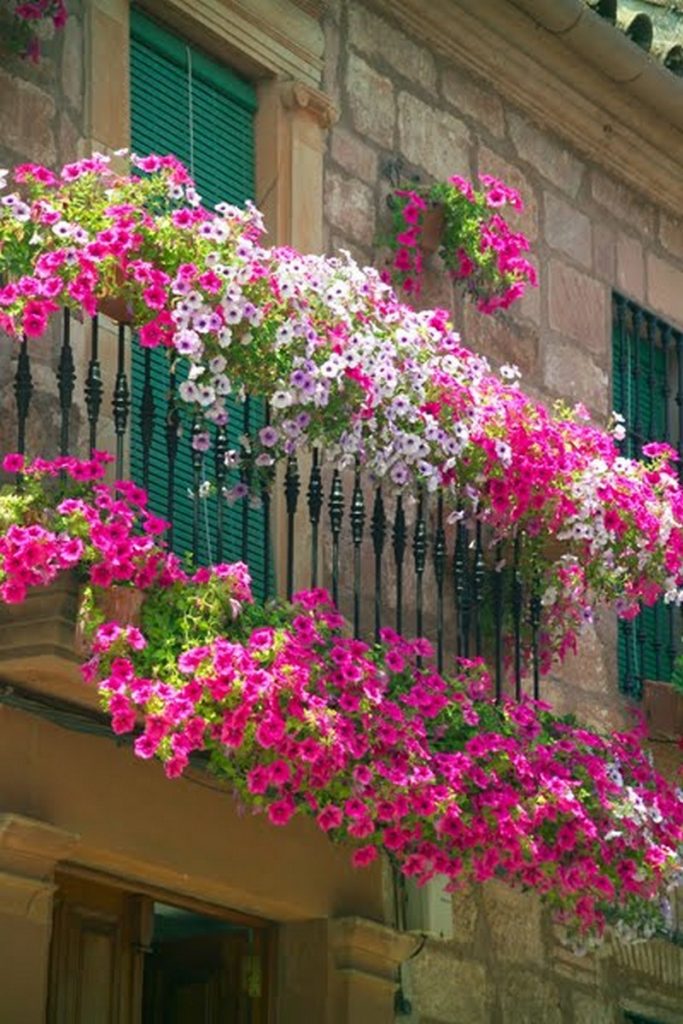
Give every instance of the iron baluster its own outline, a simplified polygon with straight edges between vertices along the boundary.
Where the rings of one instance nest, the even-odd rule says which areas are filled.
[[[225,426],[219,426],[216,433],[214,451],[214,472],[216,491],[216,556],[219,563],[223,561],[224,553],[224,493],[226,485],[227,469],[225,461],[228,449],[228,436]]]
[[[320,466],[320,453],[316,446],[313,450],[311,469],[307,494],[308,511],[311,528],[311,587],[315,589],[318,585],[318,558],[320,521],[323,504],[323,493],[322,478]]]
[[[433,555],[434,571],[436,583],[436,612],[437,622],[436,626],[437,638],[437,667],[439,672],[443,671],[444,650],[444,639],[443,635],[444,627],[444,585],[446,561],[446,541],[443,517],[443,492],[439,490],[437,501],[436,529],[434,534]]]
[[[374,595],[375,641],[379,643],[381,626],[381,577],[383,552],[386,536],[386,521],[384,503],[380,486],[376,488],[373,507],[371,531],[375,564],[375,576]]]
[[[271,531],[270,520],[271,498],[271,488],[274,475],[274,468],[268,467],[263,471],[261,492],[263,507],[264,540],[263,559],[264,597],[269,597],[271,593]],[[265,402],[264,406],[265,414],[265,426],[271,425],[271,412],[269,403]]]
[[[168,470],[167,493],[167,515],[170,525],[168,536],[170,545],[172,548],[175,530],[174,521],[175,497],[175,474],[181,427],[181,422],[176,393],[176,373],[175,360],[173,359],[169,366],[169,383],[166,422],[166,443]]]
[[[456,525],[455,544],[453,554],[453,574],[454,594],[456,610],[456,657],[466,657],[467,644],[465,636],[465,617],[464,608],[465,604],[467,531],[460,517]],[[458,514],[462,516],[462,509]]]
[[[57,371],[58,389],[61,418],[60,433],[60,454],[64,456],[69,454],[70,421],[76,377],[74,358],[70,338],[71,317],[69,309],[65,308],[63,312],[63,328],[62,343]]]
[[[398,494],[396,502],[393,530],[393,548],[396,571],[396,631],[402,634],[403,577],[403,567],[406,545],[406,523],[402,495]]]
[[[482,639],[481,618],[485,591],[486,569],[483,551],[482,532],[481,522],[477,521],[475,529],[475,543],[472,602],[473,606],[474,628],[474,653],[478,658],[482,653]]]
[[[124,439],[127,426],[130,407],[130,396],[125,366],[125,328],[123,324],[118,324],[117,353],[117,370],[115,380],[112,405],[114,425],[116,440],[116,474],[118,479],[122,479],[124,475]]]
[[[522,647],[521,630],[523,603],[523,597],[520,567],[520,538],[517,534],[514,545],[513,577],[512,586],[512,607],[514,638],[514,682],[516,699],[520,699],[522,688],[521,684],[522,674],[521,670],[522,660]]]
[[[416,632],[418,637],[422,637],[424,633],[423,614],[423,581],[426,564],[427,546],[427,531],[425,517],[425,499],[424,488],[420,487],[418,491],[417,509],[413,540],[413,551],[416,582]],[[418,659],[418,666],[422,660]]]
[[[103,386],[101,372],[101,366],[99,358],[99,333],[98,316],[93,316],[91,320],[91,352],[85,384],[85,400],[89,425],[89,446],[91,451],[96,448],[98,423],[102,400]]]
[[[32,394],[34,389],[26,336],[20,342],[14,384],[14,389],[17,412],[17,452],[24,454],[26,450],[26,426]],[[20,482],[22,474],[18,474],[16,479]]]
[[[332,537],[332,594],[334,605],[339,606],[339,544],[343,518],[343,489],[339,471],[335,468],[333,476],[329,502],[329,512]]]
[[[286,568],[286,591],[287,599],[291,600],[294,588],[294,551],[295,537],[294,533],[295,517],[300,489],[300,480],[296,456],[290,455],[287,460],[285,479],[285,492],[287,516],[287,545]]]
[[[492,590],[495,646],[494,669],[494,677],[495,693],[497,700],[502,696],[503,673],[503,645],[502,640],[503,618],[503,578],[502,549],[499,542],[496,546],[496,563],[492,580]]]
[[[192,419],[190,434],[190,440],[192,475],[192,552],[194,565],[198,565],[200,561],[200,529],[202,490],[202,482],[204,455],[201,449],[197,444],[197,440],[204,431],[201,419],[195,412]]]
[[[245,443],[241,446],[240,469],[240,476],[241,482],[246,490],[242,499],[241,514],[241,555],[242,561],[248,564],[249,560],[249,495],[251,488],[252,472],[251,468],[250,425],[251,399],[248,394],[243,401],[243,423]]]
[[[539,634],[541,619],[541,597],[539,591],[539,580],[535,579],[532,586],[532,592],[530,600],[530,617],[532,670],[533,696],[535,700],[540,699],[540,667],[539,644]]]
[[[143,378],[140,412],[140,428],[142,447],[142,474],[143,486],[149,490],[150,459],[154,434],[155,416],[155,401],[152,383],[152,372],[151,368],[152,352],[147,347],[144,351]]]
[[[364,497],[361,484],[360,465],[356,459],[354,482],[350,511],[351,532],[354,551],[353,610],[353,621],[354,635],[357,639],[360,634],[361,584],[361,549],[366,515]]]

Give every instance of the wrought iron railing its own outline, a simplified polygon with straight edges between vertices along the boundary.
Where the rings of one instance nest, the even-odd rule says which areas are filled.
[[[15,424],[1,423],[2,450],[20,450],[28,455],[83,454],[98,446],[112,448],[116,477],[130,476],[152,492],[154,510],[172,521],[171,541],[179,553],[189,553],[196,562],[240,558],[249,564],[260,598],[276,592],[288,597],[304,586],[327,586],[358,637],[375,638],[383,627],[432,640],[439,669],[453,656],[485,656],[492,668],[497,692],[540,694],[541,600],[521,579],[519,541],[492,546],[484,527],[450,515],[442,494],[421,491],[412,499],[368,479],[359,465],[344,471],[325,465],[319,449],[291,458],[259,486],[260,508],[244,497],[230,507],[224,496],[241,489],[253,491],[248,446],[248,433],[269,420],[269,410],[251,396],[234,403],[228,427],[213,428],[210,451],[200,451],[192,442],[206,426],[190,416],[178,395],[178,375],[165,352],[135,349],[129,327],[91,319],[83,323],[64,312],[55,359],[44,373],[45,362],[40,361],[40,388],[35,381],[40,343],[19,343],[14,374]],[[236,451],[236,465],[226,465],[226,453]]]

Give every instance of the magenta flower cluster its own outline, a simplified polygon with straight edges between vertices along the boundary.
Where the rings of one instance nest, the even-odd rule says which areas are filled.
[[[523,211],[523,202],[518,192],[490,175],[480,175],[481,189],[476,192],[470,181],[455,175],[445,183],[396,189],[392,197],[392,231],[389,241],[392,251],[390,266],[385,278],[398,285],[408,294],[418,294],[421,290],[425,256],[425,225],[429,217],[435,218],[438,235],[435,246],[451,279],[464,282],[469,292],[475,296],[478,309],[486,314],[507,308],[525,293],[526,288],[537,284],[536,270],[524,254],[530,249],[529,242],[523,232],[514,232],[500,211],[507,206],[518,212]]]
[[[101,588],[124,584],[144,588],[154,584],[167,585],[179,579],[187,579],[176,556],[167,552],[158,540],[169,524],[147,510],[147,492],[130,482],[120,481],[112,489],[103,481],[111,456],[105,452],[94,451],[90,460],[62,457],[51,460],[38,458],[28,465],[20,454],[9,454],[3,459],[2,468],[5,472],[23,474],[23,487],[20,493],[0,497],[0,598],[6,603],[22,603],[31,587],[50,585],[63,571],[79,569],[93,585]],[[63,496],[64,480],[71,484],[75,496]]]
[[[573,648],[597,601],[612,601],[625,617],[661,596],[673,604],[681,601],[683,578],[683,498],[672,463],[677,455],[665,445],[647,446],[643,463],[622,458],[612,436],[590,425],[584,409],[549,411],[518,388],[518,369],[504,365],[496,378],[485,360],[463,347],[444,310],[416,311],[403,304],[373,269],[361,268],[350,259],[303,255],[290,248],[264,248],[259,211],[218,204],[215,211],[205,209],[186,170],[172,157],[130,158],[145,177],[115,175],[104,156],[96,155],[63,168],[59,175],[39,165],[23,165],[13,171],[14,186],[0,201],[0,328],[37,338],[45,332],[51,314],[64,302],[92,315],[109,296],[125,300],[142,346],[164,347],[189,370],[177,394],[207,425],[194,441],[205,452],[216,429],[227,425],[229,397],[252,393],[270,401],[271,421],[251,442],[252,481],[259,488],[277,460],[317,445],[324,459],[343,469],[358,461],[387,491],[432,494],[440,490],[451,515],[475,518],[491,527],[502,547],[520,537],[520,574],[542,590],[544,630],[541,641],[544,662]],[[498,182],[485,181],[487,213],[518,198]],[[467,182],[447,185],[470,210]],[[240,451],[227,452],[230,466],[240,461]],[[486,223],[476,220],[477,246]]]
[[[241,802],[283,826],[297,813],[312,815],[321,830],[352,844],[354,865],[369,865],[384,851],[405,874],[423,883],[440,874],[454,887],[494,877],[538,891],[571,936],[601,935],[608,923],[626,937],[650,934],[664,922],[659,904],[678,874],[677,848],[683,839],[683,805],[680,795],[657,774],[641,747],[640,732],[602,736],[555,715],[540,701],[493,701],[483,663],[461,660],[452,679],[438,674],[431,663],[432,649],[424,639],[409,641],[386,629],[376,649],[347,636],[344,621],[321,589],[300,593],[292,606],[253,606],[247,567],[238,563],[185,572],[161,539],[166,524],[147,510],[147,494],[131,482],[103,483],[109,456],[95,452],[90,460],[63,458],[26,463],[21,455],[6,455],[2,469],[22,475],[22,487],[0,497],[0,597],[7,603],[22,601],[30,588],[49,584],[61,573],[77,569],[88,586],[81,619],[90,649],[82,671],[87,682],[97,685],[116,734],[142,727],[133,744],[139,758],[159,757],[169,778],[183,775],[194,753],[208,753],[213,770],[228,782]],[[107,618],[105,595],[124,586],[145,594],[139,621]]]
[[[643,936],[662,924],[659,901],[678,871],[677,849],[683,838],[683,800],[654,770],[641,747],[639,732],[602,736],[553,715],[547,705],[532,700],[495,702],[481,661],[461,661],[452,680],[439,675],[430,663],[431,647],[425,640],[409,641],[386,629],[378,649],[345,635],[343,621],[323,590],[298,593],[286,623],[271,624],[264,610],[261,624],[240,633],[238,627],[196,647],[177,650],[172,669],[152,675],[143,631],[117,623],[104,623],[95,634],[92,658],[85,667],[88,680],[96,681],[117,733],[130,732],[140,720],[145,726],[133,743],[139,758],[161,758],[168,778],[184,773],[193,754],[208,752],[214,770],[229,783],[241,803],[283,827],[298,813],[312,816],[322,831],[351,843],[356,867],[368,866],[384,851],[404,874],[422,883],[443,875],[452,888],[497,877],[514,887],[536,889],[573,938],[602,934],[607,924],[617,925],[622,936]]]

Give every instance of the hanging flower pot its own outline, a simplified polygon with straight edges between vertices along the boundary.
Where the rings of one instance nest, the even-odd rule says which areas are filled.
[[[98,312],[121,324],[131,324],[133,318],[131,305],[124,295],[118,293],[123,290],[125,283],[125,275],[121,269],[117,268],[115,276],[116,280],[116,287],[111,294],[106,295],[98,301]]]
[[[136,587],[121,585],[113,585],[106,588],[98,588],[94,597],[94,603],[106,622],[115,622],[123,626],[138,626],[140,621],[140,613],[146,592]],[[75,647],[78,657],[85,658],[90,655],[90,634],[88,608],[82,593],[76,625]]]
[[[422,225],[422,229],[420,237],[420,246],[425,254],[431,254],[437,252],[440,246],[445,223],[444,211],[442,205],[438,204],[428,207],[423,216]]]

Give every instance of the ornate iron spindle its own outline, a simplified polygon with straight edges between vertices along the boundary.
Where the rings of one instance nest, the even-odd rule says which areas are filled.
[[[514,549],[512,592],[512,607],[514,638],[514,679],[516,699],[520,699],[522,687],[521,685],[522,645],[521,631],[523,604],[522,582],[520,568],[520,539],[519,535],[515,538]]]
[[[393,529],[393,548],[396,571],[396,631],[402,634],[403,577],[403,567],[406,545],[406,523],[402,495],[398,494],[396,501]]]
[[[539,645],[539,632],[541,620],[541,597],[539,591],[539,580],[535,579],[532,588],[532,592],[530,600],[530,612],[529,616],[531,635],[532,676],[533,686],[533,696],[535,700],[540,699],[540,668]]]
[[[57,371],[58,391],[61,417],[60,432],[60,454],[64,456],[69,454],[70,421],[76,377],[74,358],[70,338],[71,317],[69,309],[65,308],[63,312],[63,326],[62,343]]]
[[[333,476],[329,501],[329,512],[332,537],[332,594],[334,605],[339,606],[339,544],[343,518],[343,489],[339,471],[335,468]]]
[[[300,490],[300,480],[296,456],[290,455],[287,460],[285,479],[285,491],[287,518],[287,542],[286,565],[286,599],[291,600],[294,588],[294,553],[295,535],[294,530],[295,518]]]
[[[175,359],[169,365],[169,382],[166,421],[166,443],[168,470],[167,493],[167,517],[170,523],[168,535],[169,545],[173,545],[175,529],[174,522],[175,494],[175,473],[181,428],[181,421],[176,394],[176,374]]]
[[[124,439],[127,426],[130,407],[130,396],[125,366],[125,328],[123,324],[118,324],[117,353],[117,370],[115,380],[112,405],[113,417],[116,440],[116,474],[118,479],[122,479],[124,475]]]
[[[381,626],[382,603],[381,598],[381,577],[383,552],[386,536],[386,521],[384,503],[380,486],[376,487],[372,516],[371,532],[375,562],[375,579],[374,590],[375,642],[379,641]]]
[[[634,417],[633,421],[634,443],[633,454],[636,458],[640,457],[644,441],[643,413],[641,395],[641,379],[644,375],[641,363],[641,353],[640,340],[643,332],[644,320],[644,312],[637,307],[632,313],[634,351],[632,372],[633,376],[634,404]]]
[[[492,579],[492,590],[495,646],[494,657],[494,676],[495,694],[497,699],[501,698],[503,679],[503,645],[502,641],[503,619],[503,582],[502,559],[502,549],[500,543],[496,545],[496,562]]]
[[[672,331],[670,327],[660,324],[660,337],[662,349],[663,372],[662,379],[661,393],[664,405],[663,429],[662,440],[668,443],[670,435],[670,399],[672,394],[670,382],[669,367],[670,352],[672,351]]]
[[[152,352],[147,347],[144,351],[143,374],[140,413],[140,433],[142,445],[142,479],[144,488],[149,489],[150,459],[154,434],[155,416],[155,404],[154,391],[152,385],[152,370],[151,366]]]
[[[17,451],[23,454],[26,450],[26,426],[32,394],[34,389],[31,370],[30,359],[28,351],[27,340],[24,336],[20,344],[14,381],[14,390],[17,412]]]
[[[219,426],[217,430],[214,445],[214,473],[217,499],[216,504],[216,556],[219,563],[223,561],[224,549],[224,492],[226,484],[227,470],[225,461],[228,449],[228,436],[225,426]]]
[[[263,505],[263,514],[264,536],[263,559],[264,596],[268,598],[271,594],[271,529],[270,520],[271,498],[271,489],[275,471],[273,467],[269,467],[263,472],[261,492]],[[271,419],[270,404],[265,402],[265,426],[270,425]]]
[[[311,587],[315,589],[318,585],[319,533],[320,521],[323,504],[323,490],[319,451],[316,446],[313,450],[312,463],[307,494],[309,520],[311,527]]]
[[[200,530],[201,512],[204,453],[198,445],[197,440],[204,432],[203,424],[199,416],[196,412],[192,419],[190,434],[190,448],[192,472],[192,549],[193,561],[195,565],[199,564],[200,556]]]
[[[248,394],[243,401],[243,420],[244,436],[247,440],[247,445],[242,445],[240,463],[240,479],[247,491],[242,499],[241,512],[241,555],[242,561],[248,564],[249,560],[249,495],[251,488],[252,475],[250,443],[250,425],[251,399]]]
[[[360,634],[361,583],[361,549],[366,515],[364,497],[361,484],[360,465],[356,459],[354,482],[350,511],[351,532],[354,551],[353,586],[353,621],[354,635],[357,639]]]
[[[440,489],[437,499],[437,505],[436,526],[433,547],[433,559],[436,584],[437,650],[437,667],[439,672],[443,671],[444,623],[444,585],[446,562],[446,540],[443,516],[443,493]]]
[[[99,335],[98,316],[93,316],[91,320],[91,353],[85,383],[85,401],[89,426],[89,444],[91,451],[97,447],[97,430],[102,400],[103,386],[101,372],[101,366],[99,358]]]
[[[467,543],[468,537],[466,528],[460,518],[456,526],[454,551],[453,552],[453,580],[456,611],[456,657],[466,657],[467,647],[467,640],[465,636],[465,600],[467,565]]]
[[[474,653],[478,658],[482,653],[482,640],[481,617],[485,593],[486,569],[483,551],[482,532],[481,522],[477,522],[475,529],[475,548],[474,557],[473,590],[474,646]]]
[[[426,565],[427,545],[427,531],[425,517],[425,499],[424,488],[420,487],[418,491],[417,508],[413,540],[413,552],[416,583],[416,633],[418,637],[422,637],[424,633],[423,614],[424,597],[423,592],[423,578]],[[417,659],[419,665],[421,659]]]

